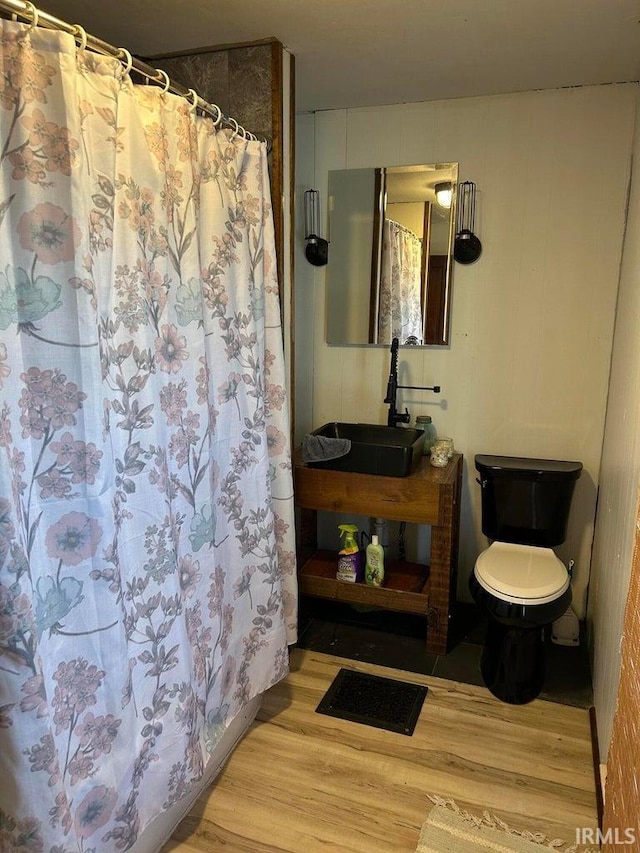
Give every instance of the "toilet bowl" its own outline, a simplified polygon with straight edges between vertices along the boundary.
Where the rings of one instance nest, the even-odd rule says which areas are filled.
[[[481,671],[484,682],[491,692],[503,701],[513,704],[523,704],[537,697],[543,689],[545,673],[544,628],[560,617],[570,605],[572,597],[568,570],[551,547],[564,541],[574,484],[581,472],[581,463],[511,457],[479,455],[474,458],[482,479],[482,530],[492,542],[477,558],[469,583],[474,600],[488,616],[487,631],[481,659]]]
[[[480,664],[483,681],[490,691],[501,700],[513,704],[525,704],[538,696],[544,686],[545,672],[544,628],[562,615],[570,605],[572,596],[567,569],[551,549],[510,543],[495,542],[478,556],[470,584],[473,597],[488,615],[488,628]]]

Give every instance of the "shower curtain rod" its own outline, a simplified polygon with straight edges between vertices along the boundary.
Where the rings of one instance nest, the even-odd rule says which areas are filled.
[[[164,70],[156,69],[136,58],[125,48],[118,48],[93,35],[87,33],[81,25],[69,23],[57,18],[38,8],[27,0],[0,0],[0,9],[29,22],[34,26],[41,26],[62,31],[72,35],[82,49],[87,48],[95,52],[118,59],[126,68],[128,73],[133,70],[145,77],[148,82],[162,85],[164,91],[170,91],[183,97],[195,108],[199,109],[214,119],[214,127],[224,123],[236,133],[248,139],[257,140],[257,136],[244,128],[234,119],[225,115],[217,105],[208,103],[197,94],[194,89],[184,87],[172,81]],[[262,139],[267,145],[269,141]]]
[[[387,221],[394,224],[402,231],[414,237],[418,240],[422,240],[413,230],[401,223],[393,219],[387,218]]]

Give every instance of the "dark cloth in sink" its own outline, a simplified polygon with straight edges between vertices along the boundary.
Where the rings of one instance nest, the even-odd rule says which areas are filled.
[[[302,454],[304,463],[313,462],[327,461],[339,458],[348,454],[351,449],[351,443],[350,439],[334,438],[318,435],[306,434],[303,440]]]

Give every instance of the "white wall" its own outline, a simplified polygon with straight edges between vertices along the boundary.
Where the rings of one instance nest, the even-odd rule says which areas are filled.
[[[600,480],[600,492],[592,561],[592,576],[589,594],[590,635],[593,643],[593,683],[601,760],[606,760],[612,727],[620,669],[619,652],[623,629],[623,613],[629,582],[633,552],[636,509],[640,476],[640,134],[636,133],[634,152],[634,171],[629,200],[629,211],[624,246],[614,340],[609,395]]]
[[[485,247],[477,264],[454,267],[451,345],[446,347],[401,351],[401,384],[443,386],[442,395],[406,391],[399,401],[415,414],[431,414],[440,435],[452,435],[465,457],[465,482],[463,494],[459,594],[466,598],[467,580],[477,554],[487,544],[479,532],[479,497],[472,457],[478,452],[582,460],[586,470],[577,485],[567,542],[558,550],[561,558],[577,560],[573,594],[579,615],[584,616],[604,422],[637,87],[634,83],[326,112],[299,118],[307,134],[313,121],[313,180],[326,205],[328,170],[458,161],[460,180],[474,180],[478,188],[477,231]],[[296,359],[306,359],[313,339],[312,427],[332,420],[384,422],[389,353],[385,347],[330,347],[324,343],[324,268],[316,268],[295,284],[314,288],[314,310],[296,318]],[[302,173],[309,177],[312,168],[298,137],[297,159]]]

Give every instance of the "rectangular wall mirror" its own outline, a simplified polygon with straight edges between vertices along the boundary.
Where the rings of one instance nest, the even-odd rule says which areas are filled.
[[[390,345],[392,338],[397,336],[402,346],[447,345],[449,338],[456,191],[458,176],[458,163],[341,170],[329,172],[328,205],[329,260],[326,270],[326,341],[331,345]]]

